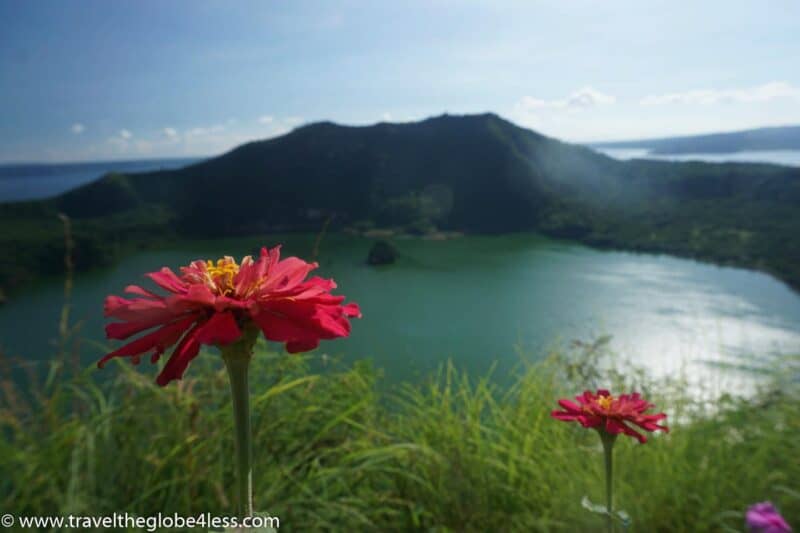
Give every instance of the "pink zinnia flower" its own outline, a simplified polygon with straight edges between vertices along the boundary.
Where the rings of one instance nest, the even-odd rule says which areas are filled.
[[[125,288],[125,292],[140,297],[128,299],[113,295],[107,296],[104,308],[105,316],[121,320],[105,327],[107,338],[126,339],[136,334],[157,328],[103,357],[98,364],[101,368],[110,358],[126,356],[138,363],[142,354],[151,353],[151,362],[156,362],[164,351],[178,343],[156,382],[162,386],[175,379],[180,379],[202,345],[226,345],[238,340],[247,326],[259,328],[267,339],[284,343],[288,352],[293,353],[308,351],[318,346],[320,340],[348,336],[351,328],[349,318],[362,316],[356,303],[342,304],[344,297],[329,294],[336,286],[333,280],[314,277],[306,280],[307,275],[319,265],[293,257],[280,260],[280,245],[272,249],[263,248],[257,261],[247,255],[239,265],[228,255],[215,263],[197,260],[182,268],[180,277],[166,267],[146,275],[167,294],[163,296],[133,284]]]
[[[770,502],[763,502],[752,505],[748,510],[746,514],[746,522],[751,531],[761,533],[789,533],[793,530]]]
[[[578,405],[566,399],[562,399],[557,402],[565,411],[552,411],[551,416],[561,421],[578,421],[583,427],[594,428],[612,435],[623,433],[637,439],[642,443],[646,443],[646,437],[633,429],[627,424],[632,424],[646,431],[651,432],[658,430],[669,431],[667,426],[657,425],[659,421],[666,419],[667,415],[663,413],[653,414],[645,414],[646,411],[654,406],[641,398],[638,393],[626,394],[614,397],[606,390],[599,389],[596,394],[587,391],[576,397]]]

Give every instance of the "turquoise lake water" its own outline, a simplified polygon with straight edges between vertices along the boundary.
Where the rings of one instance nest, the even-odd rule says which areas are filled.
[[[762,359],[776,353],[800,353],[800,297],[782,283],[765,274],[663,256],[601,251],[527,234],[465,238],[441,242],[412,239],[395,241],[402,256],[395,265],[377,268],[364,264],[372,240],[341,235],[327,235],[320,248],[318,274],[336,279],[340,292],[361,305],[365,318],[355,321],[351,338],[323,343],[317,353],[343,357],[347,361],[370,357],[391,382],[420,378],[448,359],[478,376],[497,363],[496,375],[503,376],[519,362],[540,358],[551,348],[610,334],[612,349],[657,374],[673,374],[683,367],[692,379],[720,382],[720,371],[708,362]],[[82,359],[87,366],[104,354],[102,306],[105,294],[120,293],[127,284],[145,282],[142,274],[165,265],[176,268],[194,259],[253,253],[259,245],[285,242],[284,253],[310,258],[315,235],[294,235],[252,239],[189,242],[169,251],[145,251],[129,257],[116,266],[76,277],[72,305],[72,318],[82,321]],[[0,308],[0,348],[32,365],[52,356],[63,295],[62,280],[52,279],[34,286]],[[141,363],[142,371],[153,372],[148,363]]]

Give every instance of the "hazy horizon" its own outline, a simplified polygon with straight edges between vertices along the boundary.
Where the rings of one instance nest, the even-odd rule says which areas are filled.
[[[159,156],[155,155],[123,155],[119,157],[112,157],[95,159],[34,160],[0,160],[0,166],[6,167],[15,166],[35,166],[96,164],[193,159],[207,159],[219,156],[243,144],[271,139],[286,135],[296,128],[276,134],[277,135],[247,139],[220,152],[214,153],[183,154]],[[615,139],[602,139],[584,142],[567,140],[559,138],[542,131],[516,124],[518,126],[567,142],[586,145],[619,142],[657,140],[668,138],[723,133],[735,133],[758,129],[789,127],[800,127],[800,123],[722,131],[713,131],[684,134],[666,135],[662,137],[625,138]],[[407,121],[393,121],[379,120],[369,124],[350,124],[324,119],[297,126],[300,127],[325,122],[331,122],[344,127],[368,127],[383,123],[400,124],[422,122],[446,113]],[[604,149],[599,147],[593,147],[596,151],[608,155]],[[483,113],[470,113],[466,115],[474,115]],[[484,113],[494,113],[489,110]],[[503,115],[497,115],[507,120]]]

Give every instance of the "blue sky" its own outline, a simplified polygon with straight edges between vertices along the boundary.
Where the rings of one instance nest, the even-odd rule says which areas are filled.
[[[747,1],[498,1],[286,1],[53,1],[41,2],[0,0],[0,161],[50,161],[116,159],[217,154],[245,141],[278,135],[299,124],[326,119],[348,124],[415,120],[443,113],[495,112],[521,125],[571,141],[607,140],[740,129],[759,126],[800,123],[800,3],[795,0]]]

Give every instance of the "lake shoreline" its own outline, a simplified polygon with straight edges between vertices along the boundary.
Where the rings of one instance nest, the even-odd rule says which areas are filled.
[[[616,251],[652,255],[661,255],[690,260],[705,264],[722,267],[736,268],[766,274],[785,285],[795,293],[800,294],[800,278],[785,276],[775,269],[771,269],[764,265],[760,265],[756,262],[746,262],[718,257],[712,254],[699,253],[695,251],[678,249],[656,245],[638,244],[633,246],[622,241],[607,239],[586,238],[573,241],[598,250]],[[551,238],[559,238],[545,233],[543,234]]]
[[[782,275],[778,270],[769,267],[759,260],[743,261],[718,256],[714,254],[649,243],[630,243],[607,235],[599,236],[593,235],[567,237],[559,233],[539,230],[490,234],[470,233],[458,231],[437,231],[425,234],[416,234],[392,228],[376,228],[361,231],[349,227],[326,232],[328,234],[370,239],[376,241],[383,239],[445,241],[467,237],[500,237],[520,234],[529,235],[533,238],[540,236],[570,244],[580,244],[599,251],[612,251],[648,255],[659,255],[690,260],[713,266],[735,268],[766,274],[785,285],[794,293],[800,294],[800,278]],[[113,256],[98,263],[76,268],[73,274],[82,274],[113,266],[124,260],[131,255],[143,251],[164,251],[174,247],[201,241],[218,241],[287,235],[302,235],[311,233],[304,229],[286,231],[210,237],[183,237],[172,234],[161,235],[157,241],[146,239],[134,240],[123,244],[113,251]],[[31,277],[13,286],[0,285],[0,306],[12,302],[32,284],[48,279],[65,278],[67,271],[56,273],[29,272]]]
[[[378,268],[366,264],[374,239],[332,231],[319,241],[316,232],[251,235],[224,239],[165,239],[141,249],[130,245],[120,249],[117,261],[107,268],[97,268],[74,276],[71,294],[65,301],[64,278],[55,274],[25,288],[0,309],[0,349],[29,361],[45,360],[57,344],[61,308],[68,299],[72,321],[83,323],[80,335],[88,358],[104,345],[102,306],[107,294],[121,294],[130,283],[150,287],[144,275],[165,266],[176,270],[194,260],[257,254],[260,247],[282,245],[282,257],[297,256],[320,264],[314,275],[336,280],[339,293],[361,305],[365,318],[354,325],[352,337],[333,344],[323,343],[319,350],[331,357],[373,361],[393,379],[416,379],[450,357],[478,376],[498,361],[497,375],[503,377],[512,366],[548,354],[551,348],[608,335],[613,338],[612,349],[623,358],[652,368],[661,375],[669,375],[689,363],[692,377],[716,376],[715,363],[758,361],[774,352],[795,352],[800,342],[800,298],[784,284],[765,274],[731,267],[717,267],[668,255],[592,248],[576,242],[528,232],[489,236],[468,235],[443,241],[414,238],[392,239],[398,253],[396,263]],[[42,325],[40,336],[25,333],[33,323]]]

